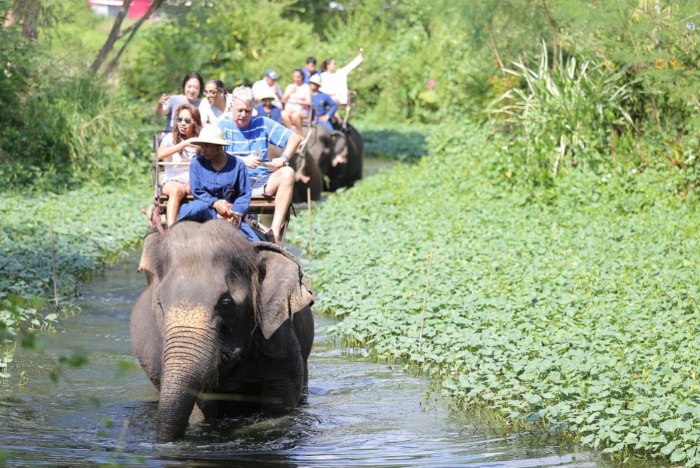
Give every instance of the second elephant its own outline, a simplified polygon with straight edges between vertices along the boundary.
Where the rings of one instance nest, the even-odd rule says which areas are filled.
[[[310,187],[313,201],[320,198],[320,186],[327,191],[335,191],[339,189],[352,187],[356,181],[362,178],[364,151],[364,147],[361,135],[353,126],[348,124],[345,130],[328,131],[324,126],[314,125],[310,127],[303,160],[296,162],[298,175],[295,187],[295,201],[306,201],[306,186]]]

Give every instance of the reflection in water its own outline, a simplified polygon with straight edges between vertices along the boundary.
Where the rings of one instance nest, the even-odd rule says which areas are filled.
[[[129,313],[146,280],[135,272],[137,256],[125,265],[108,270],[105,277],[87,286],[82,300],[83,314],[64,322],[43,354],[19,353],[30,380],[26,387],[0,387],[0,451],[4,452],[9,464],[67,466],[115,463],[156,466],[231,467],[380,466],[507,467],[562,466],[574,467],[611,466],[586,453],[579,454],[525,438],[495,438],[475,430],[466,420],[447,411],[444,402],[427,401],[428,382],[390,366],[370,364],[333,347],[324,333],[331,320],[317,317],[316,343],[310,359],[310,395],[307,404],[286,415],[258,413],[225,420],[197,424],[188,429],[186,440],[167,444],[154,444],[157,393],[138,365],[129,344]],[[78,348],[88,351],[89,363],[77,369],[64,369],[57,385],[47,378],[57,356],[69,354]]]

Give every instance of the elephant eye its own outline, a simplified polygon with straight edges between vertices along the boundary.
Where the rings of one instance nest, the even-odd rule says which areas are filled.
[[[230,294],[227,292],[220,297],[218,301],[218,307],[225,308],[231,307],[233,304],[233,300]]]

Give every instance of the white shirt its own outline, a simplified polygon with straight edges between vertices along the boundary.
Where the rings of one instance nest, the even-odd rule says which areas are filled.
[[[339,69],[335,73],[325,72],[321,73],[321,80],[322,84],[320,90],[329,95],[340,104],[347,104],[348,98],[348,89],[347,78],[349,73],[354,69],[363,61],[363,57],[358,55],[347,65]]]
[[[225,97],[226,103],[225,110],[221,111],[218,107],[211,105],[207,99],[202,99],[202,100],[199,106],[199,110],[201,115],[202,124],[218,124],[219,120],[227,113],[231,111],[233,103],[232,96],[231,94],[226,94]]]
[[[175,166],[165,166],[165,176],[162,182],[163,184],[168,181],[176,181],[184,184],[189,181],[189,165],[179,165]],[[196,149],[192,146],[186,146],[181,152],[177,152],[164,160],[164,162],[188,162],[196,156]],[[164,136],[159,147],[167,148],[173,146],[173,134],[170,132]]]

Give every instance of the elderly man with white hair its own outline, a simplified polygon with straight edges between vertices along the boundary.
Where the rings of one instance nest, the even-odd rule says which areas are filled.
[[[301,137],[278,123],[266,117],[252,115],[254,100],[252,91],[249,87],[239,86],[232,91],[232,108],[231,115],[219,121],[219,125],[226,140],[231,142],[226,151],[242,160],[248,169],[253,195],[275,196],[275,210],[271,227],[272,236],[269,240],[280,244],[280,236],[287,210],[291,201],[294,179],[294,171],[286,164],[301,143]],[[284,149],[280,157],[268,162],[268,143]]]

